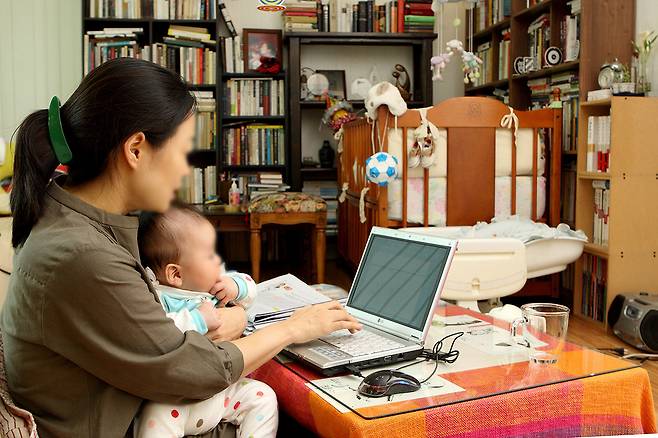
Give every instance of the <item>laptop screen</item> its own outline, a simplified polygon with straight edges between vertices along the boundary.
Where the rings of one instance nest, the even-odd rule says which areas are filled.
[[[372,235],[357,274],[347,305],[351,307],[395,322],[419,330],[423,330],[431,306],[450,252],[451,247],[379,235]]]

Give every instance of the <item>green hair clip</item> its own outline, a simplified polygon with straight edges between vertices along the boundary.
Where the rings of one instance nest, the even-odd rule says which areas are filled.
[[[72,160],[73,156],[70,148],[65,138],[61,121],[60,106],[60,101],[57,96],[53,96],[50,103],[48,111],[48,127],[51,144],[57,160],[62,164],[67,164]]]

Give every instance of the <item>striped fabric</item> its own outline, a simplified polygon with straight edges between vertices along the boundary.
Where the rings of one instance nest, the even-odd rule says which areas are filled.
[[[17,438],[38,438],[35,420],[30,412],[17,407],[14,403],[9,393],[5,370],[4,359],[4,348],[0,332],[0,399],[3,403],[0,403],[0,431],[2,437]]]

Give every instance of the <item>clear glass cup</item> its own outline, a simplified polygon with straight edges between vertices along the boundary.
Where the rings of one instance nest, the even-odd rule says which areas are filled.
[[[530,361],[542,364],[551,364],[556,363],[565,343],[570,309],[562,305],[549,303],[532,303],[521,306],[523,316],[512,323],[510,330],[513,341],[528,347]]]

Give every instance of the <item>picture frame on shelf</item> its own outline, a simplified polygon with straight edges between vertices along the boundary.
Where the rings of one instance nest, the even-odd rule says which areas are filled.
[[[281,63],[283,58],[282,39],[282,31],[275,29],[249,29],[245,28],[243,31],[243,54],[244,68],[245,72],[255,72],[261,64],[261,57],[275,58]]]
[[[328,94],[333,97],[341,99],[347,99],[345,72],[344,70],[317,70],[316,72],[323,75],[328,79],[329,83]]]

